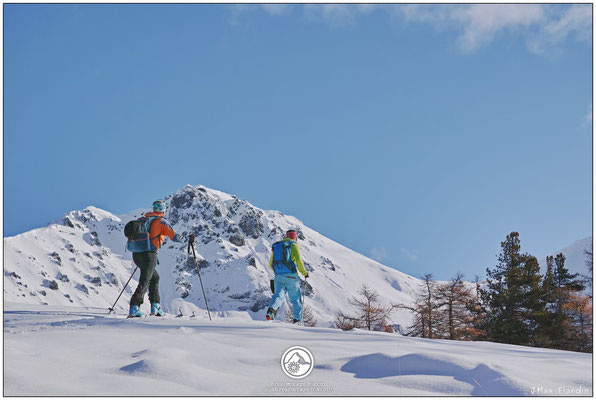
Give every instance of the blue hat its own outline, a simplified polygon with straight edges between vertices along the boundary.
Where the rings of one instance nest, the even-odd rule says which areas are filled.
[[[165,212],[167,208],[167,206],[164,200],[158,199],[160,200],[156,200],[153,204],[153,210],[157,212]]]

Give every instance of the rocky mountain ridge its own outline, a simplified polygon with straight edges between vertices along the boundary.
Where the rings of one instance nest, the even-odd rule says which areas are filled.
[[[271,245],[282,238],[286,229],[296,229],[303,260],[311,277],[303,284],[306,304],[310,305],[319,324],[330,325],[337,311],[346,309],[348,298],[356,293],[363,283],[376,288],[384,302],[410,302],[418,280],[381,264],[340,245],[304,225],[300,220],[277,211],[262,210],[235,196],[201,186],[187,185],[165,199],[168,204],[167,218],[177,232],[173,240],[166,240],[159,254],[160,291],[164,308],[168,313],[205,315],[205,304],[198,277],[200,270],[210,308],[216,316],[243,316],[247,318],[262,319],[270,297],[269,280],[272,274],[268,266]],[[150,210],[137,210],[125,215],[115,215],[93,206],[83,210],[70,212],[48,226],[5,239],[5,300],[30,303],[110,307],[134,268],[131,253],[125,251],[126,240],[122,233],[124,224]],[[119,303],[119,310],[124,310],[136,284],[137,272]],[[191,232],[196,235],[197,263],[187,252],[187,241]],[[406,324],[410,317],[404,313],[396,313],[394,323]]]

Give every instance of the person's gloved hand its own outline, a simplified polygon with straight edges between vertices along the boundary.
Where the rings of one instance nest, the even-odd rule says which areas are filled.
[[[305,279],[309,277],[309,273],[307,272],[306,271]]]

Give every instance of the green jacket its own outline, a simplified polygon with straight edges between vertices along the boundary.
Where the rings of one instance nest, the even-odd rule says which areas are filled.
[[[300,254],[299,248],[297,243],[294,243],[291,247],[290,257],[297,267],[298,270],[304,277],[307,273],[301,259]],[[271,254],[269,266],[273,271],[273,251]],[[286,238],[282,240],[285,241],[291,241],[291,239],[290,238]]]

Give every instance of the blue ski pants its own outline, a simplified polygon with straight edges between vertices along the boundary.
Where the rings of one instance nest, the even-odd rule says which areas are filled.
[[[298,320],[302,319],[301,283],[299,277],[295,274],[289,274],[280,274],[275,276],[274,281],[274,285],[275,291],[271,300],[269,307],[277,311],[281,306],[283,302],[284,296],[287,292],[292,310],[294,319]]]

